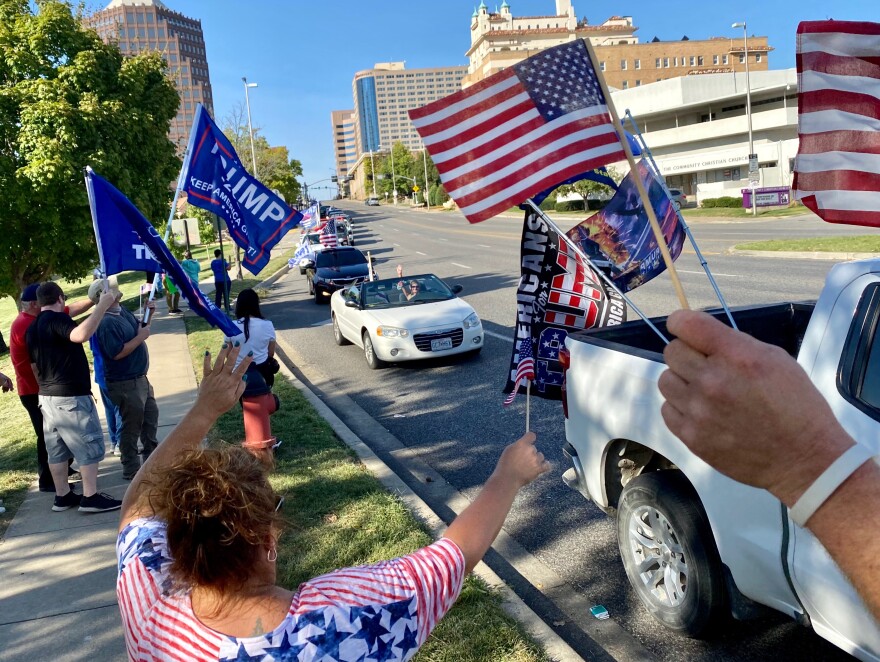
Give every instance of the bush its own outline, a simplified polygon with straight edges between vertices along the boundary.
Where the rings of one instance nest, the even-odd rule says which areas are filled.
[[[555,211],[559,212],[582,211],[584,210],[584,201],[580,200],[572,200],[568,201],[558,201],[555,206]]]
[[[701,206],[705,208],[739,208],[743,206],[743,197],[722,196],[722,197],[711,199],[705,199],[701,202]]]
[[[436,183],[430,187],[429,198],[432,205],[439,205],[449,201],[449,196],[442,184]]]
[[[544,199],[540,205],[540,208],[545,211],[554,211],[556,207],[557,201],[555,195],[550,195]]]

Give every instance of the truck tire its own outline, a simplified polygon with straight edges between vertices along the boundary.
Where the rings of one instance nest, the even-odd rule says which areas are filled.
[[[625,571],[638,597],[654,618],[669,629],[693,638],[707,637],[725,618],[725,597],[722,565],[708,520],[695,491],[680,471],[667,470],[640,475],[626,484],[619,501],[617,520],[618,544]]]

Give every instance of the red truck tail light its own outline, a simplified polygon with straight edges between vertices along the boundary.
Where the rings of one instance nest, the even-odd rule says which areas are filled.
[[[563,370],[563,380],[561,388],[561,399],[564,417],[566,420],[568,417],[567,392],[566,384],[567,370],[570,366],[570,353],[568,349],[564,347],[560,349],[558,358]]]

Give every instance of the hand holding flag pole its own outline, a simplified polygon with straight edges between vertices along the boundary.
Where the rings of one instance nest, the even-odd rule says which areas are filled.
[[[682,309],[689,309],[689,304],[685,295],[662,231],[646,190],[640,177],[636,176],[634,180],[662,255],[680,303]],[[596,63],[596,57],[589,39],[584,39],[588,55],[592,64],[603,93],[608,102],[607,107],[622,147],[626,155],[631,172],[638,172],[629,142],[623,129],[606,83]]]

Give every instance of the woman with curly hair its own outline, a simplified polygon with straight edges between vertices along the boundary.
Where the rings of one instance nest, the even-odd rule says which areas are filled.
[[[242,659],[277,660],[409,660],[459,595],[463,581],[493,542],[519,489],[550,468],[529,434],[507,447],[478,498],[455,520],[439,541],[409,555],[373,565],[339,570],[303,583],[296,591],[276,585],[277,542],[280,534],[279,510],[284,501],[272,491],[260,460],[239,447],[203,450],[199,445],[218,417],[234,405],[243,392],[250,355],[236,365],[240,347],[224,345],[213,367],[208,352],[204,360],[204,377],[194,407],[142,467],[124,497],[117,547],[118,567],[117,591],[129,657],[135,660],[188,660],[211,661]]]

